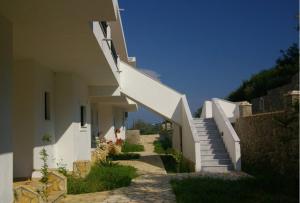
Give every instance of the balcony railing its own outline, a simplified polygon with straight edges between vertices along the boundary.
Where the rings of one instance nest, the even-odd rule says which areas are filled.
[[[106,39],[107,37],[107,29],[108,25],[106,21],[101,21],[100,24],[100,26],[102,30],[105,37]]]
[[[106,21],[102,21],[99,23],[104,35],[105,39],[104,39],[107,43],[108,47],[110,48],[111,54],[116,65],[117,65],[118,56],[112,40],[107,38],[109,37],[108,36],[107,31],[108,25]]]
[[[117,65],[118,56],[114,46],[113,41],[111,41],[111,46],[110,47],[111,53],[113,57],[115,64]]]

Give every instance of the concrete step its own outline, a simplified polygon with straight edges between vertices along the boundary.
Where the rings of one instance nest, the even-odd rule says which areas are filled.
[[[201,146],[200,144],[200,147],[201,151],[206,150],[222,150],[226,152],[226,149],[224,145],[218,145],[212,146],[214,145],[203,145]]]
[[[223,154],[227,154],[227,151],[224,149],[208,149],[210,150],[206,149],[202,149],[200,146],[200,149],[201,155],[216,155]]]
[[[230,165],[232,164],[230,159],[213,159],[209,160],[202,160],[202,165]]]
[[[211,154],[205,155],[201,154],[201,160],[209,160],[218,159],[216,160],[221,159],[229,159],[229,157],[227,153],[222,153],[224,154],[220,153],[222,154]]]
[[[231,171],[232,169],[233,171],[233,167],[231,164],[230,166],[226,165],[202,165],[202,168],[201,166],[202,171],[207,172],[222,173],[226,173]]]
[[[222,140],[221,136],[216,134],[212,135],[204,134],[198,134],[199,140],[201,141],[216,140]]]
[[[195,122],[194,120],[194,123],[193,121],[194,125],[199,126],[218,126],[213,122]]]
[[[217,130],[210,130],[200,129],[196,129],[198,134],[203,135],[219,135],[220,137],[219,131]]]
[[[215,139],[205,140],[200,141],[200,146],[205,145],[224,145],[223,141],[220,137],[219,139]]]
[[[219,130],[215,127],[196,127],[198,126],[194,127],[198,130],[196,131],[215,131],[219,132]]]

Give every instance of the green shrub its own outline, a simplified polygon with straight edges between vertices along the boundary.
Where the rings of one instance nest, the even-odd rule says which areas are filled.
[[[280,180],[274,179],[244,178],[237,180],[226,180],[217,178],[201,177],[195,178],[189,178],[181,180],[171,180],[171,185],[174,192],[176,196],[176,202],[184,203],[195,202],[227,202],[234,203],[245,202],[249,203],[256,202],[264,202],[268,203],[275,202],[295,203],[298,202],[298,193],[292,194],[281,185]]]
[[[113,189],[130,185],[132,179],[137,176],[136,169],[130,166],[124,166],[112,163],[109,161],[105,162],[99,163],[92,167],[88,175],[84,178],[79,178],[71,176],[68,176],[68,185],[67,183],[68,190],[68,194],[77,194],[95,192]]]
[[[122,146],[122,150],[120,151],[125,152],[139,152],[144,151],[144,146],[139,144],[131,144],[126,141],[125,141],[123,145]]]
[[[154,152],[155,152],[159,154],[166,154],[171,152],[172,151],[171,146],[172,148],[172,144],[171,141],[167,138],[163,138],[165,139],[159,139],[161,140],[154,141]]]
[[[110,155],[108,158],[112,160],[126,160],[139,159],[140,157],[140,155],[136,153],[120,153],[122,154]]]
[[[179,160],[175,160],[177,159],[173,155],[167,154],[169,155],[162,155],[160,156],[163,162],[165,169],[167,172],[168,173],[181,173],[192,172],[191,168],[190,168],[189,164],[183,157]]]

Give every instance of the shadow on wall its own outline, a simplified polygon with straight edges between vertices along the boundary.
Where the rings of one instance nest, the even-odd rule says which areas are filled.
[[[77,81],[73,75],[65,73],[55,73],[38,63],[32,60],[19,60],[14,62],[13,73],[13,83],[14,87],[13,92],[13,141],[14,163],[14,177],[30,177],[34,168],[39,168],[41,162],[39,158],[39,152],[43,145],[42,138],[45,134],[50,134],[52,142],[46,148],[49,154],[48,164],[50,168],[56,167],[56,163],[60,160],[55,160],[54,156],[61,157],[63,160],[65,155],[67,160],[73,160],[76,156],[76,149],[72,148],[75,139],[80,139],[79,133],[88,135],[90,123],[88,112],[86,126],[80,130],[80,106],[85,103],[88,107],[88,101],[82,101],[83,96],[74,91]],[[50,93],[50,119],[45,118],[45,92]],[[58,144],[60,150],[58,154],[52,144]],[[72,163],[68,163],[70,168]],[[79,92],[83,90],[78,88]],[[90,110],[87,107],[87,112]]]

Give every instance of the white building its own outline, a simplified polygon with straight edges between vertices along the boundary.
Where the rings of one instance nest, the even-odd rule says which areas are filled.
[[[43,144],[42,137],[46,134],[51,136],[52,142],[46,146],[49,155],[49,168],[56,168],[58,162],[62,160],[70,171],[75,160],[91,160],[91,146],[92,138],[97,135],[103,136],[110,141],[115,139],[114,132],[117,128],[121,130],[121,137],[125,137],[125,128],[126,112],[137,111],[137,104],[144,105],[172,122],[175,127],[173,142],[175,148],[182,151],[185,157],[195,164],[196,170],[201,170],[201,164],[200,143],[195,125],[185,96],[164,85],[139,71],[134,57],[128,57],[127,51],[118,4],[117,0],[110,0],[72,1],[11,1],[5,0],[0,2],[0,130],[0,202],[12,202],[13,198],[12,184],[14,178],[31,177],[33,171],[42,168],[39,153]]]

